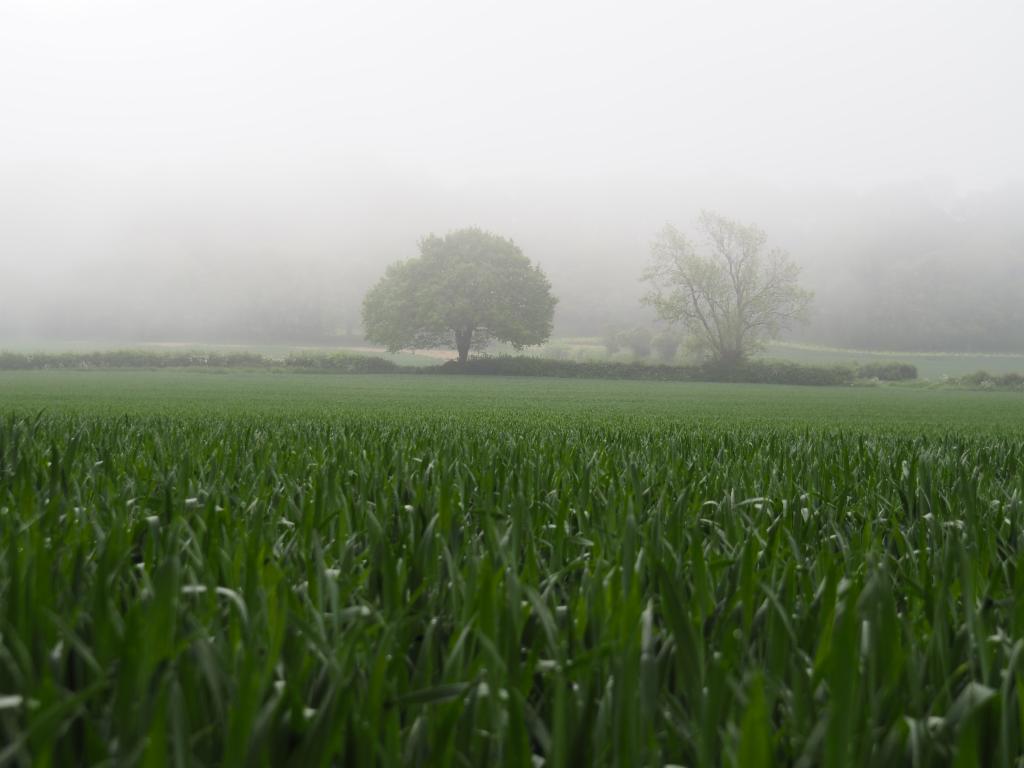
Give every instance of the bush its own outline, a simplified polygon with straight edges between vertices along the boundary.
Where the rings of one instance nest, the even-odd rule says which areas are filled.
[[[17,353],[7,352],[0,352],[0,370],[23,370],[31,368],[31,356]]]
[[[979,371],[966,375],[955,381],[958,385],[991,389],[998,388],[1005,389],[1024,389],[1024,375],[1017,373],[1010,373],[999,375],[994,375],[984,371]]]
[[[809,366],[783,361],[750,361],[737,365],[728,366],[709,363],[701,368],[702,380],[711,381],[746,383],[763,383],[817,386],[850,386],[854,380],[854,373],[851,368],[843,366]]]
[[[965,375],[958,380],[958,384],[969,386],[982,386],[986,384],[992,385],[991,384],[993,378],[992,375],[987,372],[982,370],[974,373]]]
[[[348,374],[391,373],[403,372],[403,367],[391,361],[379,357],[341,354],[292,354],[283,362],[287,368],[305,371],[313,371]]]
[[[901,381],[914,380],[918,378],[918,372],[916,366],[907,363],[894,362],[890,363],[870,363],[859,365],[856,369],[856,378],[867,379],[875,378],[883,381]]]

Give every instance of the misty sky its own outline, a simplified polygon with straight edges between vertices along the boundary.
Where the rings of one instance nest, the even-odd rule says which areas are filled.
[[[718,205],[724,191],[814,188],[861,190],[913,182],[961,195],[1024,180],[1024,2],[479,2],[247,2],[108,0],[3,0],[0,4],[0,281],[22,281],[29,292],[88,268],[109,279],[127,262],[160,276],[215,255],[266,254],[267,260],[335,259],[374,265],[412,254],[416,235],[471,224],[524,230],[528,246],[532,231],[559,226],[528,255],[554,259],[541,245],[569,241],[599,215],[590,204],[605,192],[634,202],[626,240],[674,218],[684,225],[700,205]],[[685,185],[687,206],[656,191]]]

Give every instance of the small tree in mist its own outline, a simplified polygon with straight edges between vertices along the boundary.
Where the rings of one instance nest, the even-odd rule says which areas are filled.
[[[680,334],[671,330],[664,330],[653,337],[651,345],[656,355],[662,362],[669,363],[675,359],[682,341]]]
[[[686,236],[670,225],[666,226],[652,244],[652,261],[643,276],[652,287],[643,300],[655,309],[660,319],[679,324],[689,332],[698,351],[714,362],[725,365],[740,364],[786,327],[804,318],[814,294],[798,286],[799,268],[783,250],[767,248],[765,231],[753,225],[745,225],[715,213],[702,212],[698,220],[698,228],[703,241],[700,253]]]
[[[542,343],[550,337],[556,300],[551,294],[549,281],[538,266],[534,265],[511,240],[474,228],[451,232],[444,237],[430,235],[420,242],[420,257],[391,265],[363,301],[363,322],[367,340],[386,346],[390,351],[436,347],[455,347],[462,362],[467,359],[472,348],[481,348],[492,339],[508,342],[517,349]]]
[[[648,357],[651,351],[651,343],[653,334],[646,327],[636,327],[624,334],[624,342],[629,348],[635,358],[640,359]]]
[[[608,326],[605,331],[602,337],[602,342],[608,355],[613,355],[618,353],[621,349],[623,344],[622,333],[619,328],[612,326]]]

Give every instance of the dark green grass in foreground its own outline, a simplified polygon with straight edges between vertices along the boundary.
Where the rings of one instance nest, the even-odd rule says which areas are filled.
[[[1018,765],[1024,742],[1024,398],[1009,394],[529,380],[139,373],[19,373],[0,377],[0,664],[0,762],[21,765],[530,765],[744,765]]]

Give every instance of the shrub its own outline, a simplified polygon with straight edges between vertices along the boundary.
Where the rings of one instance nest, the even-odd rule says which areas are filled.
[[[965,375],[959,379],[959,384],[970,386],[981,386],[992,381],[992,376],[986,371],[981,370],[974,373]]]
[[[284,367],[295,370],[350,374],[383,373],[391,373],[402,372],[403,367],[391,361],[379,357],[341,354],[292,354],[284,360]]]
[[[986,371],[978,371],[971,374],[965,375],[954,382],[962,386],[977,387],[987,389],[1024,389],[1024,375],[1017,373],[1009,373],[998,375],[993,375]]]
[[[854,373],[851,368],[843,366],[809,366],[783,361],[748,361],[738,365],[718,365],[710,363],[702,367],[702,380],[743,383],[763,383],[820,386],[848,386],[854,382]]]

